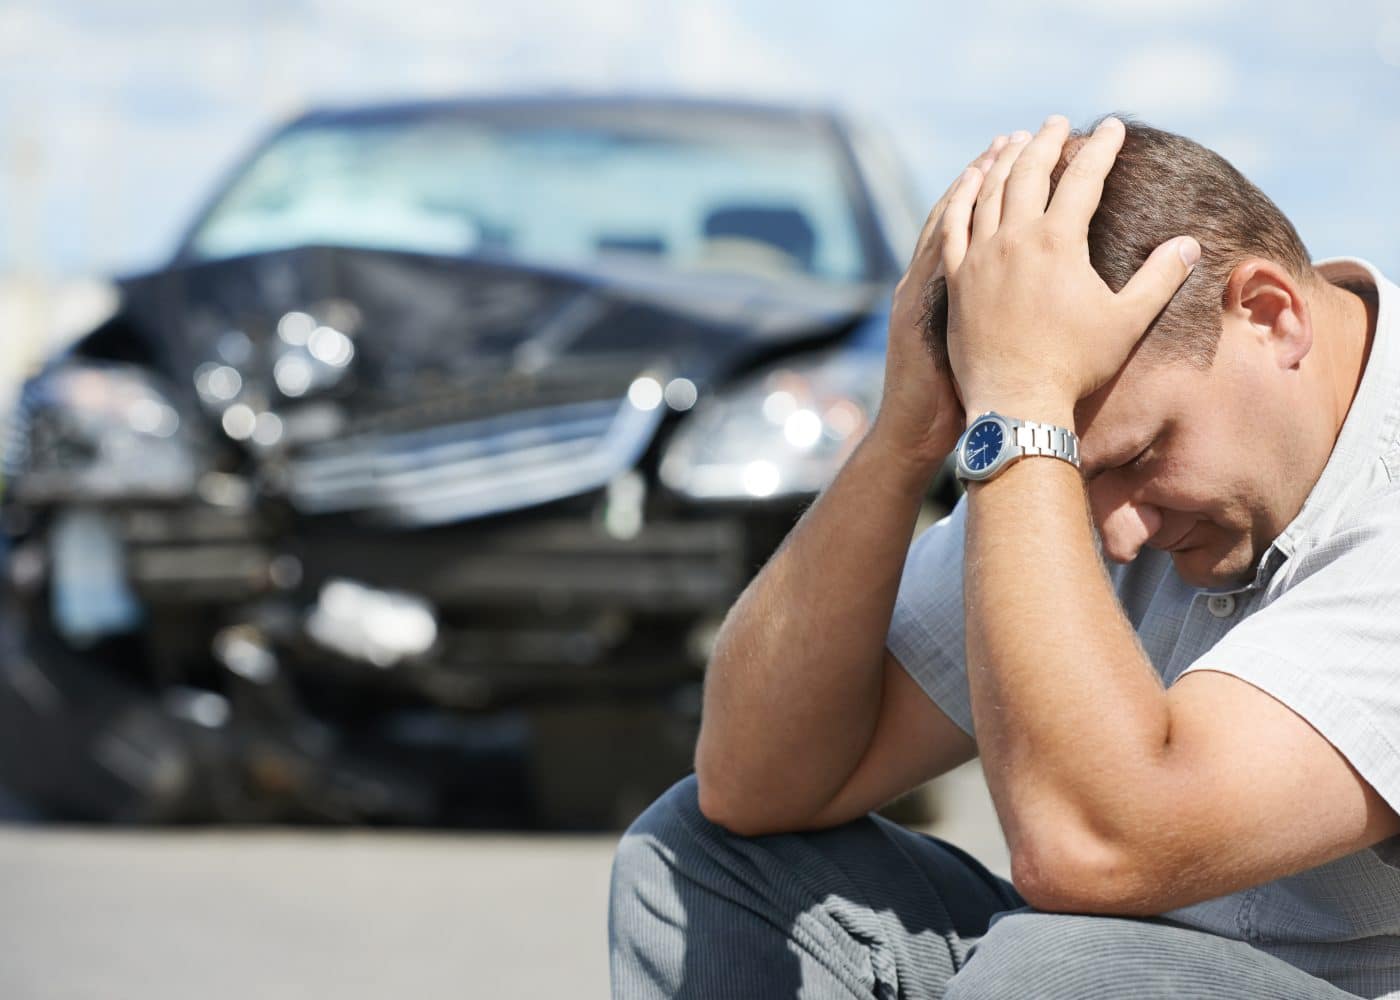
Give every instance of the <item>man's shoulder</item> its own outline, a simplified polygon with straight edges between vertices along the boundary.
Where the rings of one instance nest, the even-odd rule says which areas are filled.
[[[1336,504],[1335,509],[1303,542],[1298,553],[1299,561],[1316,569],[1350,553],[1361,552],[1380,558],[1388,551],[1400,548],[1400,482],[1389,480],[1357,492]],[[1400,447],[1395,456],[1400,457]]]

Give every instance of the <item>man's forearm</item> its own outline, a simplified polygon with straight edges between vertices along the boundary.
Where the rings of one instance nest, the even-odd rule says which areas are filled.
[[[1141,814],[1140,803],[1168,738],[1169,712],[1165,692],[1120,610],[1096,551],[1079,470],[1051,458],[1033,458],[1017,463],[993,481],[970,488],[966,557],[967,658],[974,716],[989,784],[1013,854],[1035,862],[1045,830],[1055,831],[1060,844],[1092,833],[1110,842]]]
[[[805,819],[827,803],[853,771],[870,739],[880,705],[883,650],[902,569],[922,498],[933,470],[918,467],[884,442],[877,428],[861,443],[834,480],[731,609],[718,636],[706,677],[703,720],[696,759],[702,799],[720,812],[738,816],[756,808],[769,818]]]

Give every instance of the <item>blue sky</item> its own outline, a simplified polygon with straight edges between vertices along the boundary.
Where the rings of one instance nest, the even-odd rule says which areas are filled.
[[[0,0],[0,272],[20,269],[54,277],[126,271],[157,264],[219,175],[262,131],[309,105],[411,96],[551,90],[701,94],[823,102],[873,116],[893,132],[929,200],[995,132],[1036,125],[1051,111],[1082,121],[1114,109],[1195,138],[1223,153],[1282,205],[1317,258],[1345,253],[1368,257],[1394,275],[1400,266],[1400,5],[1384,0],[1221,2],[1217,0],[1069,0],[1055,4],[1016,0],[956,5],[898,0],[861,6],[774,0],[592,0],[586,3],[442,3],[438,0],[286,0],[204,5],[166,0]]]

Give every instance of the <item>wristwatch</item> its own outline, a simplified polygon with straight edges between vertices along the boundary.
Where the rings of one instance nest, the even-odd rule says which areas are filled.
[[[1055,457],[1068,462],[1076,468],[1080,466],[1078,438],[1073,431],[1055,425],[1021,420],[989,411],[981,415],[963,432],[956,446],[956,474],[960,481],[985,481],[997,475],[1012,463],[1026,456],[1035,455]]]

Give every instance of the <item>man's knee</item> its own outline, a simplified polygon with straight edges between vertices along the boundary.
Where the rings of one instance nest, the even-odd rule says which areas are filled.
[[[693,838],[697,829],[708,822],[701,813],[698,802],[698,786],[694,773],[678,781],[651,804],[627,829],[620,840],[614,856],[613,880],[645,873],[656,874],[658,866],[669,867],[668,857],[672,857],[677,850],[683,850],[685,842]]]
[[[677,782],[638,817],[621,837],[613,859],[608,916],[608,928],[614,996],[675,996],[702,973],[687,956],[693,946],[692,934],[706,935],[706,922],[723,911],[697,899],[698,881],[712,880],[716,855],[730,850],[729,834],[705,819],[699,808],[696,779],[693,774]]]
[[[692,848],[698,832],[710,824],[699,810],[697,778],[692,773],[676,783],[649,806],[627,829],[620,840],[614,855],[611,878],[610,922],[617,925],[650,909],[649,905],[635,906],[639,896],[654,897],[657,891],[671,885],[671,874],[678,858]]]
[[[681,830],[689,829],[696,821],[707,822],[700,810],[697,776],[692,772],[676,782],[656,799],[631,825],[624,836],[639,832],[650,833],[656,835],[665,832],[679,832],[674,829],[677,823],[681,824]]]

